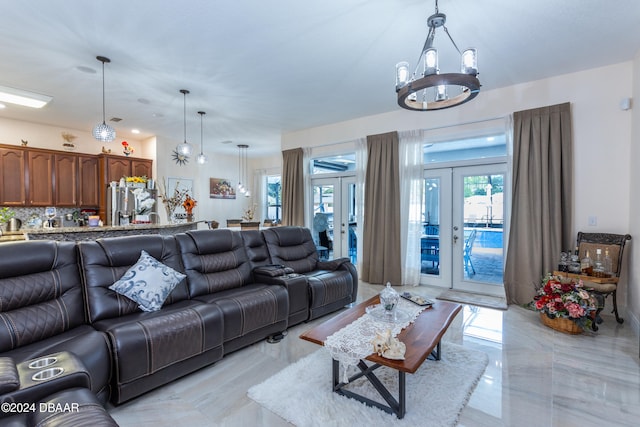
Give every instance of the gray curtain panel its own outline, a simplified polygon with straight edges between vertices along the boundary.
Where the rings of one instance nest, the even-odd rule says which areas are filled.
[[[304,183],[303,150],[301,148],[282,151],[283,159],[282,175],[281,179],[282,183],[282,225],[295,226],[304,226]]]
[[[512,204],[509,241],[504,278],[507,301],[511,304],[525,304],[531,301],[543,275],[556,269],[561,251],[572,248],[575,241],[572,234],[573,176],[572,129],[570,103],[556,105],[514,113],[514,137]]]
[[[401,246],[399,160],[399,139],[397,131],[386,134],[367,136],[367,163],[365,180],[362,259],[362,266],[361,277],[363,281],[375,284],[384,284],[389,281],[392,285],[401,285]]]

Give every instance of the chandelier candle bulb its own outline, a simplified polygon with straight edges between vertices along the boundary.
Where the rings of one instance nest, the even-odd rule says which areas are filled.
[[[438,64],[438,54],[436,48],[428,48],[424,53],[424,76],[435,74],[439,73]]]
[[[474,48],[470,48],[463,51],[461,58],[461,62],[462,64],[461,68],[461,72],[465,74],[476,75],[478,74],[477,57],[477,50]]]
[[[409,79],[409,72],[408,68],[409,66],[408,62],[401,62],[396,65],[396,88],[397,90],[402,87],[406,85]]]

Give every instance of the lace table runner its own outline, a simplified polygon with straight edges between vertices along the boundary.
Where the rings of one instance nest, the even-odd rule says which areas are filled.
[[[348,383],[348,370],[357,365],[360,360],[365,358],[373,353],[373,346],[372,341],[376,336],[377,333],[385,332],[390,329],[393,337],[397,336],[401,330],[405,328],[414,321],[421,312],[426,308],[400,298],[397,309],[401,310],[408,314],[409,320],[403,323],[393,323],[384,321],[376,318],[368,314],[365,314],[350,324],[331,335],[325,340],[324,345],[329,351],[333,359],[339,361],[342,369],[343,382]]]

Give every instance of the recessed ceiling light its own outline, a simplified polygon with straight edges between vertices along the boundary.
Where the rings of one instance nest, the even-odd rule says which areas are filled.
[[[97,71],[94,69],[90,67],[84,66],[78,66],[75,68],[79,71],[86,73],[92,74],[96,74]]]
[[[137,129],[133,129],[130,131],[134,134],[139,134],[140,132],[141,131]]]
[[[1,103],[0,103],[0,109],[2,109],[6,108],[6,105]]]
[[[137,101],[142,104],[148,105],[149,103],[150,105],[150,101],[147,99],[143,98],[139,98]]]

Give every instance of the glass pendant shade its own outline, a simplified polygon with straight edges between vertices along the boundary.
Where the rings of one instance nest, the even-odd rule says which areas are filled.
[[[176,151],[180,154],[186,156],[190,156],[192,152],[192,145],[185,141],[184,142],[177,145],[176,147]]]
[[[112,142],[116,137],[116,131],[110,126],[103,122],[103,123],[96,125],[93,129],[92,133],[94,138],[99,141],[104,142]]]
[[[196,159],[197,163],[201,165],[206,164],[208,160],[207,156],[203,153],[200,153],[197,157]]]

